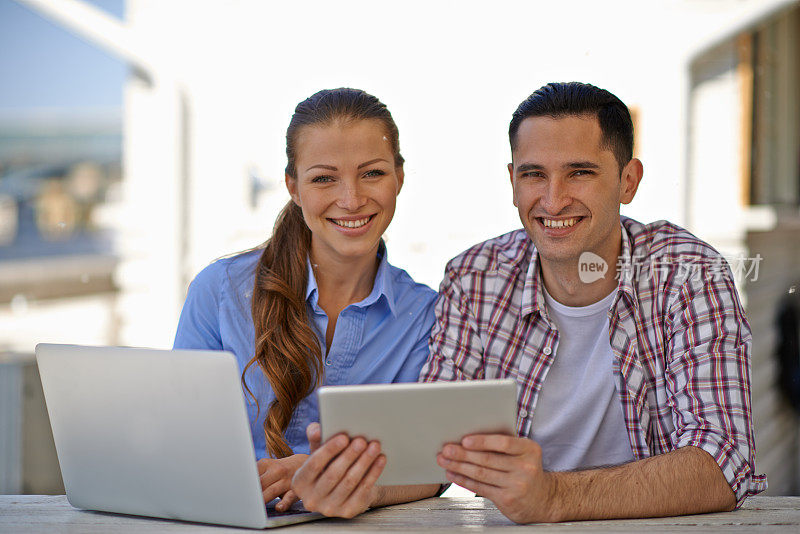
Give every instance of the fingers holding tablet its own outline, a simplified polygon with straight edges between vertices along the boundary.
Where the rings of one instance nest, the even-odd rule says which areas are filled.
[[[377,498],[377,488],[375,484],[385,465],[385,458],[381,453],[380,444],[376,441],[368,442],[359,436],[351,440],[347,435],[339,434],[320,445],[319,424],[313,423],[306,429],[312,453],[306,462],[297,471],[292,482],[293,491],[302,499],[306,509],[321,512],[328,516],[353,517],[366,510]]]
[[[310,453],[314,453],[321,445],[322,439],[321,427],[319,423],[315,422],[311,422],[306,429],[306,432],[309,443]]]
[[[329,496],[329,505],[343,517],[353,517],[368,509],[378,498],[378,489],[375,483],[379,477],[386,462],[385,456],[380,453],[381,449],[378,442],[372,441],[365,449],[340,480]],[[355,439],[363,441],[361,437]]]
[[[504,515],[517,522],[527,522],[538,513],[549,509],[548,499],[551,494],[552,477],[543,470],[541,447],[531,439],[504,435],[472,435],[464,437],[460,444],[451,443],[446,445],[437,457],[438,464],[445,470],[450,481],[493,501]]]

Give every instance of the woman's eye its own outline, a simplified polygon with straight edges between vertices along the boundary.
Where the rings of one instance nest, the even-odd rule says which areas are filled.
[[[384,171],[377,169],[367,171],[364,175],[364,177],[375,177],[382,176],[386,174]]]
[[[332,177],[325,175],[321,175],[313,178],[312,181],[314,183],[326,183],[332,181],[333,179]]]

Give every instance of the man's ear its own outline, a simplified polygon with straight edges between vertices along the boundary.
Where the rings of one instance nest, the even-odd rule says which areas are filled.
[[[513,204],[516,208],[517,206],[516,191],[514,187],[514,173],[513,162],[507,165],[507,166],[509,173],[510,180],[512,187],[512,194]]]
[[[285,184],[288,191],[292,199],[296,205],[301,206],[297,189],[297,179],[292,177],[285,172]]]
[[[639,159],[633,157],[622,170],[621,175],[620,204],[629,204],[633,199],[643,176],[643,165]]]

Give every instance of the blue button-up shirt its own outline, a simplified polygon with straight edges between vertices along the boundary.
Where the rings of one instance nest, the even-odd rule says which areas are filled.
[[[428,337],[434,321],[433,309],[436,293],[426,285],[416,283],[406,272],[389,264],[383,246],[380,253],[381,258],[371,293],[363,301],[347,306],[339,315],[330,349],[326,350],[325,340],[328,318],[318,303],[318,290],[316,281],[309,263],[306,299],[309,320],[319,339],[324,365],[323,385],[333,385],[402,382],[415,382],[428,355]],[[251,311],[251,301],[255,268],[262,250],[256,250],[216,261],[201,271],[191,283],[180,318],[174,343],[174,349],[196,349],[227,350],[234,354],[242,371],[253,356],[255,335]],[[257,404],[245,393],[253,442],[258,460],[268,456],[263,426],[266,413],[275,396],[261,369],[254,362],[245,376],[246,384],[257,400]],[[309,447],[304,428],[311,422],[319,420],[316,394],[311,394],[300,402],[285,433],[285,439],[295,453],[308,453]]]

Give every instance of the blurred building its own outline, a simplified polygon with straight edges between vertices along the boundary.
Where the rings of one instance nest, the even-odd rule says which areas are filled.
[[[36,0],[20,1],[131,64],[132,72],[125,91],[123,178],[119,204],[107,216],[117,233],[119,260],[112,279],[120,291],[113,304],[113,343],[169,347],[188,283],[199,270],[216,257],[263,242],[287,196],[283,189],[284,133],[295,104],[320,88],[346,85],[364,88],[386,102],[398,122],[406,165],[406,182],[387,239],[391,261],[435,288],[446,261],[469,245],[520,226],[507,183],[507,123],[517,103],[546,81],[584,80],[613,91],[635,110],[637,154],[644,162],[645,177],[636,199],[624,212],[642,221],[666,218],[686,227],[744,266],[738,279],[753,328],[753,408],[757,426],[758,470],[768,474],[773,495],[798,492],[798,420],[776,387],[775,318],[780,301],[800,277],[800,109],[797,104],[800,51],[797,3],[783,0],[692,2],[581,2],[579,6],[532,3],[412,3],[382,11],[370,2],[307,3],[297,6],[245,1],[232,4],[128,0],[124,23],[74,1],[57,4]],[[50,336],[43,331],[40,341],[72,341],[68,334]],[[760,254],[758,277],[750,269]]]
[[[691,80],[688,137],[687,227],[744,264],[740,283],[753,333],[752,372],[753,410],[757,431],[758,468],[767,472],[771,494],[798,493],[798,414],[792,411],[776,386],[781,372],[776,359],[776,347],[780,342],[776,319],[779,309],[791,291],[800,290],[800,44],[800,7],[790,5],[753,24],[746,22],[700,49],[689,64]]]

